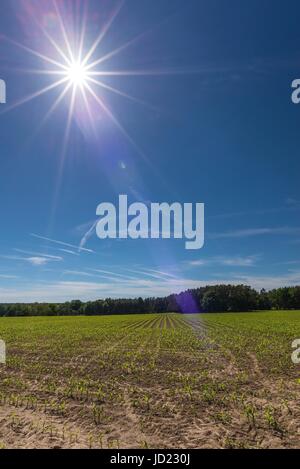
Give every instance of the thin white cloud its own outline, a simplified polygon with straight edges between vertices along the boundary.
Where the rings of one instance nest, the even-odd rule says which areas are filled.
[[[63,258],[59,256],[52,256],[47,254],[35,253],[29,251],[25,251],[17,249],[14,249],[15,251],[20,253],[21,254],[26,254],[26,256],[6,255],[1,255],[0,257],[4,259],[18,261],[26,262],[34,266],[40,266],[48,264],[50,262],[58,262],[63,261]]]
[[[194,260],[187,262],[188,266],[193,267],[203,266],[208,265],[221,265],[231,267],[251,267],[255,265],[261,257],[258,255],[252,255],[250,256],[237,256],[231,257],[217,256],[205,259]]]
[[[46,265],[50,260],[49,258],[43,257],[34,256],[32,257],[24,258],[24,260],[25,260],[34,266],[39,266]]]
[[[150,272],[150,273],[152,272],[160,275],[164,277],[177,278],[177,276],[169,272],[165,272],[160,270],[150,269],[148,268],[147,270],[146,268],[142,270],[145,272]]]
[[[236,230],[226,232],[216,233],[212,233],[208,236],[212,239],[233,238],[242,238],[255,236],[266,235],[270,234],[271,235],[277,235],[275,234],[284,235],[295,235],[300,234],[300,228],[288,227],[278,227],[276,228],[255,228]]]
[[[80,241],[79,248],[79,249],[83,250],[87,242],[91,237],[94,234],[97,222],[97,220],[93,222],[91,226],[89,226],[89,227],[82,237]]]
[[[19,278],[19,277],[14,275],[0,274],[0,279],[14,280]]]
[[[58,248],[59,251],[65,253],[77,256],[81,255],[77,252],[73,251],[69,249]]]
[[[191,260],[193,261],[188,261],[186,264],[192,267],[196,267],[205,265],[209,264],[209,261],[207,260]]]
[[[248,267],[253,266],[257,263],[258,257],[259,256],[250,256],[246,257],[240,257],[224,258],[220,258],[220,263],[221,265],[237,267]]]
[[[300,200],[296,199],[290,197],[286,199],[286,204],[288,204],[288,206],[294,208],[298,208],[296,209],[300,208]]]
[[[236,212],[230,212],[214,215],[209,215],[208,218],[215,219],[222,219],[238,217],[244,216],[263,215],[274,214],[282,212],[291,212],[296,211],[300,209],[300,201],[292,198],[289,198],[285,200],[286,205],[278,207],[269,208],[253,210],[248,210]]]
[[[135,281],[139,279],[144,277],[148,277],[161,280],[166,282],[169,278],[174,279],[178,278],[175,275],[168,273],[152,269],[133,269],[123,268],[123,270],[130,273],[135,274],[134,276],[125,274],[120,272],[117,273],[109,270],[99,269],[87,269],[90,271],[95,273],[99,277],[116,280],[130,280]]]
[[[91,253],[95,252],[91,249],[86,248],[82,247],[79,247],[75,245],[61,241],[38,235],[34,233],[31,233],[30,236],[52,243],[68,247],[73,249],[77,249],[80,251],[82,251]]]
[[[84,271],[70,270],[65,270],[62,272],[62,276],[63,275],[69,276],[67,275],[74,276],[93,277],[96,276],[92,274]]]
[[[168,273],[151,269],[128,269],[126,268],[125,270],[132,273],[136,274],[139,278],[142,276],[144,276],[157,279],[166,280],[170,278],[176,278],[176,276]]]
[[[187,280],[183,279],[164,283],[158,280],[140,280],[117,281],[116,283],[105,282],[67,281],[46,284],[42,283],[32,286],[32,283],[28,288],[24,287],[19,289],[13,288],[0,288],[0,301],[5,302],[61,302],[71,300],[75,298],[85,301],[109,297],[115,298],[124,297],[134,297],[161,296],[199,286],[203,283],[193,280]]]
[[[258,290],[264,288],[268,290],[288,286],[293,286],[300,285],[300,270],[294,271],[290,271],[286,274],[275,276],[257,276],[239,275],[234,277],[234,280],[240,283],[245,283],[249,285]]]
[[[117,273],[110,271],[102,269],[88,269],[91,271],[101,275],[103,277],[105,277],[101,274],[105,274],[105,276],[107,275],[111,277],[115,277],[119,279],[119,278],[125,280],[135,280],[135,277],[129,276],[125,274]]]
[[[111,283],[106,281],[100,282],[76,281],[62,281],[50,283],[40,283],[32,286],[32,283],[25,285],[21,288],[0,288],[0,301],[5,302],[61,302],[70,300],[75,298],[84,301],[92,300],[109,297],[115,298],[126,297],[137,297],[164,296],[173,293],[178,293],[190,288],[196,288],[207,285],[226,284],[247,284],[259,290],[262,288],[270,289],[283,286],[300,285],[300,271],[294,271],[281,276],[260,276],[236,275],[226,279],[220,278],[213,280],[210,278],[198,280],[185,278],[171,279],[164,282],[158,279],[141,279],[119,281]]]
[[[27,255],[37,257],[35,256],[39,257],[55,261],[61,261],[64,259],[60,256],[56,256],[43,253],[28,251],[15,248],[14,251]]]

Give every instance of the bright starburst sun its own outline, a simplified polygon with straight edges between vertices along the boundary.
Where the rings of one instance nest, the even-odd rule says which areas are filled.
[[[66,72],[66,76],[67,76],[69,81],[73,86],[86,87],[89,78],[88,71],[84,65],[84,64],[79,61],[78,61],[71,64]]]
[[[70,35],[68,32],[69,26],[66,20],[67,16],[63,15],[59,8],[57,0],[52,0],[53,4],[52,19],[59,29],[52,35],[33,14],[31,20],[48,40],[54,55],[47,55],[14,40],[6,37],[6,40],[24,50],[39,59],[44,65],[44,69],[27,70],[28,73],[47,75],[51,81],[49,85],[24,98],[10,106],[6,107],[5,112],[27,103],[55,89],[61,88],[59,93],[41,121],[42,126],[54,112],[65,98],[69,96],[68,112],[63,147],[66,151],[72,120],[75,113],[75,105],[77,100],[81,99],[87,117],[93,127],[93,117],[91,108],[95,109],[93,102],[101,109],[101,113],[111,120],[116,127],[120,130],[130,143],[137,147],[106,102],[102,93],[97,92],[100,87],[104,92],[113,93],[134,102],[154,108],[143,101],[114,87],[107,81],[110,77],[154,75],[165,74],[170,72],[147,70],[111,70],[103,68],[104,63],[134,43],[150,31],[147,31],[122,44],[115,49],[97,58],[93,58],[103,40],[121,9],[124,2],[120,2],[100,31],[98,36],[89,49],[86,47],[87,9],[88,2],[84,2],[84,11],[80,20],[81,24],[79,33]]]

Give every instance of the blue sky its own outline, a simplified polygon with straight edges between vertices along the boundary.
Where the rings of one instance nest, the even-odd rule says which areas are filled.
[[[90,116],[76,100],[67,139],[66,132],[71,97],[68,91],[48,120],[42,121],[66,85],[61,85],[19,106],[13,107],[15,103],[54,83],[58,78],[38,71],[52,70],[56,66],[29,52],[28,48],[57,60],[59,53],[49,41],[49,34],[66,54],[67,50],[53,1],[3,0],[1,6],[0,29],[0,76],[7,84],[7,105],[0,105],[0,184],[1,190],[0,301],[62,301],[77,298],[85,300],[106,297],[163,295],[204,284],[223,283],[246,283],[258,288],[300,284],[300,242],[299,143],[300,107],[291,103],[291,81],[300,77],[299,30],[300,3],[292,0],[287,5],[277,0],[228,1],[176,0],[125,0],[122,5],[118,1],[90,0],[83,49],[87,52],[106,23],[111,25],[93,53],[93,60],[115,53],[99,65],[101,71],[128,71],[100,77],[106,88],[96,86],[97,92],[114,117],[115,121],[90,97]],[[95,223],[97,205],[105,201],[116,203],[119,194],[128,194],[130,201],[205,202],[205,247],[198,251],[186,251],[183,240],[99,240],[91,226]],[[59,3],[59,10],[70,41],[77,37],[82,25],[83,2],[78,2],[80,17],[77,22],[67,0]],[[119,90],[119,95],[106,87]]]

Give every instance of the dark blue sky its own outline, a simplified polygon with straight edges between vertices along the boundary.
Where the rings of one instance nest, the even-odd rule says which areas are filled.
[[[109,108],[126,133],[128,138],[90,95],[90,117],[79,98],[76,102],[64,151],[64,142],[72,91],[67,93],[47,121],[41,122],[66,85],[61,85],[13,109],[14,103],[54,83],[59,77],[35,71],[55,70],[56,66],[19,46],[24,46],[56,60],[64,61],[49,40],[49,34],[64,52],[68,53],[53,1],[2,0],[0,22],[0,78],[5,79],[7,87],[7,105],[0,105],[0,182],[1,192],[0,301],[64,300],[76,297],[86,299],[107,296],[160,295],[207,283],[234,282],[269,288],[300,282],[300,247],[299,141],[300,107],[291,103],[291,81],[300,77],[299,25],[300,3],[277,1],[126,0],[89,61],[93,61],[120,47],[120,51],[97,66],[100,71],[131,71],[139,73],[102,76],[101,82],[148,104],[140,103],[97,85],[93,88]],[[128,194],[130,201],[175,202],[204,202],[206,208],[205,225],[205,247],[198,251],[186,251],[182,240],[99,240],[91,228],[96,219],[96,206],[103,201],[115,202],[121,193]],[[120,3],[111,1],[90,0],[83,50],[87,52]],[[61,17],[74,52],[78,51],[79,32],[83,22],[84,1],[71,2],[59,1]],[[77,248],[86,234],[85,251],[78,252]]]

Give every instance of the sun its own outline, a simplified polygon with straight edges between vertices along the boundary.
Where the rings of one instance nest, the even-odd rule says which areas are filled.
[[[46,23],[41,19],[33,17],[34,13],[28,10],[30,24],[37,26],[36,36],[47,39],[45,46],[47,52],[29,47],[25,44],[7,36],[0,37],[40,61],[42,67],[25,69],[19,69],[23,72],[48,77],[50,83],[44,83],[43,87],[32,93],[21,98],[0,111],[0,116],[12,110],[29,103],[55,90],[59,90],[53,98],[41,119],[34,134],[35,137],[62,103],[66,104],[65,120],[63,132],[58,175],[57,179],[52,216],[55,212],[62,180],[63,172],[69,144],[73,121],[83,130],[84,136],[95,139],[99,138],[98,134],[99,122],[106,118],[122,135],[127,142],[142,159],[154,170],[148,158],[139,146],[115,113],[109,99],[109,95],[115,95],[147,108],[157,116],[162,110],[129,93],[116,86],[112,86],[115,81],[121,84],[122,79],[127,83],[128,77],[146,77],[183,74],[186,70],[156,69],[121,69],[116,66],[117,62],[113,62],[112,69],[107,63],[152,31],[152,28],[133,37],[113,48],[98,55],[98,51],[102,49],[103,41],[126,1],[115,0],[116,4],[105,23],[101,26],[98,36],[90,43],[89,17],[94,28],[93,16],[89,10],[89,2],[82,0],[77,0],[71,3],[76,5],[75,11],[67,11],[60,6],[67,2],[51,0],[52,6],[51,24]]]
[[[79,61],[75,61],[70,64],[65,73],[65,74],[68,79],[69,83],[73,85],[75,87],[81,87],[86,86],[89,78],[88,70],[87,69],[83,63]]]
[[[137,104],[147,107],[157,113],[158,109],[150,105],[143,100],[131,95],[112,85],[110,81],[113,77],[124,77],[153,76],[173,73],[165,70],[123,70],[106,68],[105,63],[138,41],[145,33],[136,36],[126,42],[98,57],[94,56],[115,19],[118,15],[124,3],[122,0],[112,12],[108,20],[100,30],[99,34],[91,45],[87,47],[88,2],[84,2],[82,19],[78,24],[79,31],[75,29],[70,35],[71,28],[60,10],[57,0],[53,0],[54,10],[54,19],[58,26],[57,37],[52,35],[40,22],[36,23],[39,29],[47,39],[52,49],[51,55],[46,55],[12,39],[6,37],[6,40],[40,60],[45,66],[41,69],[30,69],[26,72],[48,76],[52,82],[37,91],[6,107],[0,115],[32,101],[57,88],[62,89],[41,121],[39,130],[64,100],[68,98],[68,113],[64,135],[62,154],[65,155],[68,144],[72,121],[80,114],[80,119],[76,119],[76,123],[86,117],[91,128],[95,131],[95,113],[100,112],[111,121],[141,156],[145,157],[125,128],[115,115],[106,99],[106,95],[111,93],[129,100]],[[77,0],[79,5],[81,0]]]

